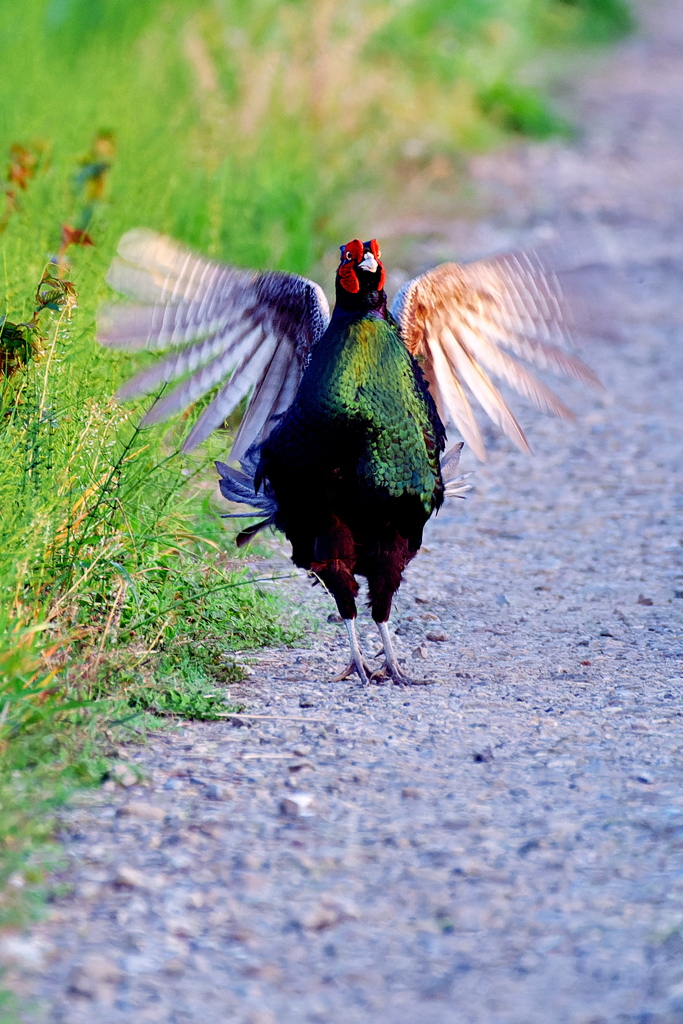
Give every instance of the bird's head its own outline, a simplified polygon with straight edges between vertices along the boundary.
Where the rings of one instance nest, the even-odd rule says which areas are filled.
[[[373,239],[365,243],[356,238],[340,247],[341,256],[336,278],[337,299],[343,301],[344,305],[356,305],[351,297],[356,295],[358,304],[366,304],[372,307],[382,303],[385,280],[385,271],[380,259],[381,255],[377,241]]]

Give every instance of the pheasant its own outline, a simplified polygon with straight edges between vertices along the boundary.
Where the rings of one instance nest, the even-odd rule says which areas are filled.
[[[521,451],[530,451],[524,433],[490,376],[496,375],[543,410],[569,420],[573,413],[520,360],[588,384],[598,384],[591,370],[569,351],[555,285],[530,256],[509,255],[466,265],[446,262],[405,284],[388,311],[384,267],[376,240],[343,244],[336,279],[336,302],[332,315],[321,287],[303,277],[281,272],[249,272],[208,260],[153,232],[139,229],[124,234],[106,280],[135,303],[110,303],[101,316],[99,341],[108,347],[171,351],[124,385],[117,394],[122,400],[162,390],[142,424],[161,422],[219,388],[188,433],[184,451],[204,441],[249,393],[249,401],[226,463],[216,463],[224,498],[251,506],[261,518],[237,537],[240,546],[266,526],[275,526],[291,541],[293,562],[320,580],[333,595],[349,636],[350,662],[340,679],[355,672],[364,684],[375,675],[362,655],[356,632],[357,575],[367,579],[370,610],[380,633],[386,663],[380,671],[397,683],[408,683],[395,654],[388,627],[392,601],[407,565],[420,549],[424,525],[449,495],[462,495],[463,480],[456,475],[463,440],[446,452],[446,424],[454,426],[481,461],[487,455],[467,391]]]

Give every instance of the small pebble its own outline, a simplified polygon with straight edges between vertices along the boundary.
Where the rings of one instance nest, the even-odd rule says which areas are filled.
[[[120,762],[109,769],[109,776],[122,787],[128,788],[136,784],[139,780],[137,774],[131,770],[129,766]]]
[[[289,816],[300,817],[308,817],[312,816],[314,812],[310,809],[314,801],[314,796],[310,793],[294,793],[281,799],[280,808],[282,813]]]
[[[128,803],[121,806],[117,812],[119,816],[128,816],[137,818],[144,821],[163,821],[166,816],[167,812],[166,808],[146,802],[140,801],[129,801]]]
[[[433,630],[426,633],[426,640],[433,642],[442,642],[447,640],[446,634],[440,631],[435,631]]]
[[[206,785],[205,792],[206,799],[217,801],[222,801],[231,798],[231,792],[228,787],[217,783],[210,783]]]
[[[115,885],[122,887],[146,889],[155,887],[155,880],[144,872],[129,865],[119,865],[116,871],[114,881]]]
[[[0,965],[17,965],[24,970],[33,971],[39,970],[43,967],[48,949],[47,944],[38,937],[34,938],[12,933],[0,934]]]
[[[123,973],[114,960],[103,954],[93,953],[84,958],[81,964],[73,969],[70,980],[69,990],[87,998],[96,999],[101,999],[109,989],[121,979]]]

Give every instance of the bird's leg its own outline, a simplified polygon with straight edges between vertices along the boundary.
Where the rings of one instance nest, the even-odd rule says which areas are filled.
[[[408,677],[404,675],[399,666],[390,635],[387,621],[377,623],[384,651],[386,661],[383,670],[387,672],[391,678],[395,683],[406,685],[411,684],[412,680]]]
[[[359,643],[356,630],[356,618],[344,619],[349,640],[351,655],[351,661],[345,670],[333,681],[341,681],[347,678],[355,672],[357,673],[363,685],[368,683],[373,670],[368,666],[363,657]]]

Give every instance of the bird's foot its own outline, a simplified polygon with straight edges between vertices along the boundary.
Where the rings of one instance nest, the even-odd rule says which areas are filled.
[[[392,674],[392,680],[395,685],[412,686],[425,686],[434,684],[438,680],[427,678],[419,678],[417,679],[406,676],[401,673]]]
[[[392,664],[386,663],[371,675],[371,682],[389,681],[390,679],[393,684],[406,686],[417,685],[428,685],[433,680],[425,679],[413,679],[403,673],[397,664]]]
[[[374,674],[374,670],[368,665],[363,656],[358,640],[356,628],[356,620],[353,618],[344,620],[349,639],[351,660],[344,672],[338,676],[332,681],[342,681],[347,678],[355,672],[359,677],[362,684],[367,685]]]
[[[390,666],[387,665],[387,674],[395,685],[413,685],[413,680],[402,672],[398,667]]]
[[[396,685],[427,685],[434,681],[427,679],[414,680],[404,674],[400,667],[392,642],[387,622],[378,622],[378,627],[382,641],[385,658],[385,663],[375,674],[375,678],[379,676],[389,679]]]
[[[376,674],[370,665],[362,658],[358,664],[355,660],[351,660],[343,672],[333,678],[333,682],[343,681],[353,675],[354,673],[358,675],[362,683],[366,685],[373,679]]]

